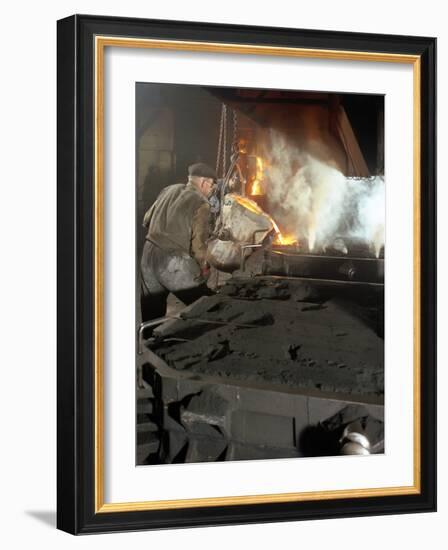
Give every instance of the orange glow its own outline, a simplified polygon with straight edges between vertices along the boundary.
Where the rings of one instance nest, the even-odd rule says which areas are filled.
[[[274,244],[289,245],[296,245],[298,244],[298,240],[295,236],[291,235],[284,235],[280,232],[279,231],[276,238],[273,242]]]
[[[240,204],[250,211],[263,216],[267,217],[270,221],[274,230],[276,233],[276,237],[273,243],[283,245],[298,245],[298,240],[295,236],[291,235],[282,235],[282,234],[277,224],[272,217],[261,209],[255,201],[234,193],[228,194]]]
[[[254,212],[254,213],[266,216],[270,218],[270,216],[263,211],[258,205],[255,201],[234,193],[233,193],[229,195],[233,198],[240,204],[250,211]],[[271,221],[275,224],[275,222]]]
[[[256,159],[256,175],[253,180],[250,194],[253,196],[259,196],[264,195],[264,191],[262,186],[262,182],[264,177],[264,164],[262,158],[257,156]]]
[[[263,194],[260,183],[256,178],[253,182],[251,190],[251,195],[254,196],[259,196]]]
[[[241,154],[247,154],[247,142],[245,139],[241,138],[240,138],[238,142],[238,149]]]

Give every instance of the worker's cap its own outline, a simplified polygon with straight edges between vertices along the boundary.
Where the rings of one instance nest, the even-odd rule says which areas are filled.
[[[211,178],[216,180],[217,176],[216,172],[213,168],[208,165],[204,163],[196,163],[189,166],[188,171],[189,176],[194,176],[198,177]]]

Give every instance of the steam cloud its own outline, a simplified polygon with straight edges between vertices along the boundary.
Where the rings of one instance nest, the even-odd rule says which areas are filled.
[[[377,257],[384,243],[385,190],[384,178],[378,176],[371,178],[347,178],[335,167],[291,146],[279,132],[271,131],[266,153],[267,165],[265,172],[265,180],[270,212],[279,223],[283,232],[295,235],[299,239],[306,239],[310,250],[325,249],[339,240],[344,248],[343,238],[355,238],[365,242],[370,246]]]

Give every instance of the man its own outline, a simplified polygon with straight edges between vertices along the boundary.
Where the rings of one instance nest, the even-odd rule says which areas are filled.
[[[141,306],[142,322],[166,315],[167,297],[170,292],[187,305],[193,302],[203,295],[212,294],[206,284],[209,272],[209,266],[207,262],[207,241],[209,237],[209,227],[210,206],[208,199],[213,193],[216,177],[215,171],[206,164],[198,163],[190,166],[188,170],[188,183],[171,185],[163,189],[150,209],[145,214],[143,224],[147,231],[141,262]]]

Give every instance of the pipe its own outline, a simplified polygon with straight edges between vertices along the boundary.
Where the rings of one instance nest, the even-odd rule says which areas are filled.
[[[142,350],[143,332],[145,329],[161,324],[171,318],[164,316],[166,317],[161,317],[141,323],[139,326],[138,331],[138,346],[137,351],[140,356],[142,354]]]

